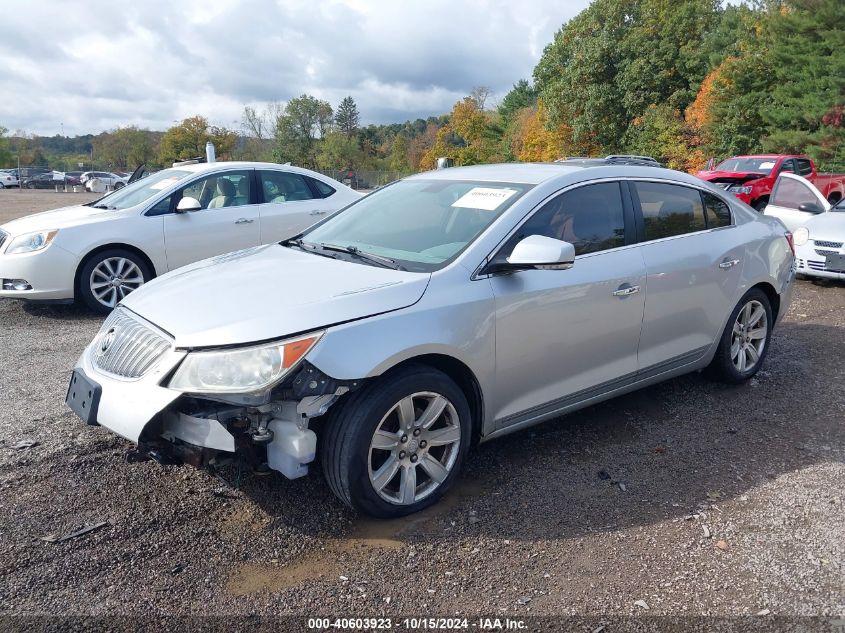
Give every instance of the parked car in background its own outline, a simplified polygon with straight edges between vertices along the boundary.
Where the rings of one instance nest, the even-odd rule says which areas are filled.
[[[763,213],[779,219],[792,231],[796,250],[796,268],[798,273],[809,276],[845,280],[845,198],[832,206],[817,187],[804,178],[791,174],[782,174],[775,185],[770,203]]]
[[[698,177],[713,183],[731,193],[757,210],[762,211],[769,202],[772,189],[778,176],[783,173],[793,173],[804,177],[815,185],[829,202],[836,203],[845,196],[845,174],[817,174],[815,163],[811,158],[801,155],[790,155],[768,154],[761,155],[735,156],[721,162],[714,169],[697,172]]]
[[[101,425],[138,444],[141,451],[162,460],[183,460],[197,465],[234,457],[259,470],[275,469],[291,479],[304,475],[319,449],[324,475],[334,493],[351,508],[380,517],[403,516],[435,503],[457,478],[470,446],[699,368],[722,380],[738,384],[751,378],[765,361],[773,328],[788,309],[793,279],[793,251],[782,223],[758,214],[720,190],[687,174],[655,167],[576,161],[571,164],[502,164],[444,169],[413,176],[379,189],[290,240],[209,259],[164,276],[124,298],[83,353],[71,377],[66,403],[87,423]]]
[[[63,182],[63,178],[58,180],[53,172],[46,172],[33,175],[24,179],[21,184],[21,187],[29,189],[54,189],[57,185],[61,185]]]
[[[88,191],[104,192],[106,188],[110,187],[116,190],[121,188],[127,184],[128,180],[128,176],[121,176],[117,174],[109,172],[84,172],[80,178],[80,181]]]
[[[783,173],[778,178],[773,189],[770,201],[763,211],[765,215],[776,217],[791,231],[795,231],[813,218],[829,211],[832,206],[826,199],[822,192],[807,179],[791,173]]]
[[[0,297],[58,302],[82,301],[97,311],[108,312],[129,293],[157,275],[204,258],[284,239],[361,197],[358,193],[335,181],[311,171],[268,163],[219,162],[162,170],[86,205],[78,205],[21,218],[0,226]],[[49,173],[45,178],[52,185]]]
[[[14,187],[19,187],[19,180],[16,174],[8,171],[2,170],[0,173],[0,189]]]

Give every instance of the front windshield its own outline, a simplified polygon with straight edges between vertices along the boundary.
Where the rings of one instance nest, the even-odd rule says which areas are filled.
[[[96,208],[104,208],[118,210],[130,208],[142,203],[193,173],[185,170],[167,169],[151,174],[110,194],[90,204]]]
[[[455,257],[523,194],[532,187],[527,184],[413,179],[401,181],[372,193],[353,204],[349,208],[306,233],[302,239],[305,244],[347,248],[393,260],[409,271],[432,271],[445,265]]]
[[[770,158],[730,158],[720,163],[715,169],[716,171],[739,172],[748,172],[764,174],[770,174],[775,165],[775,161]]]

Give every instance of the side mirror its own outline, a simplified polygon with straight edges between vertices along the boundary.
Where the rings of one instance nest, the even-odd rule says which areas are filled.
[[[824,213],[824,209],[821,205],[816,202],[807,202],[805,203],[801,203],[798,208],[799,211],[806,212],[814,214],[819,214]]]
[[[487,271],[491,272],[535,269],[546,270],[563,270],[573,267],[575,259],[575,250],[573,245],[568,242],[541,235],[531,235],[521,240],[514,248],[511,254],[505,261],[493,264]]]
[[[176,210],[177,213],[183,213],[197,211],[201,210],[202,206],[200,202],[196,199],[192,197],[183,197],[177,205]]]

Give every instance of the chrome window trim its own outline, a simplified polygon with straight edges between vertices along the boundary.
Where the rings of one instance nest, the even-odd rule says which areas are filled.
[[[487,255],[474,269],[471,276],[471,280],[488,279],[492,274],[482,274],[481,270],[488,264],[501,248],[526,221],[552,199],[560,195],[580,187],[610,182],[650,182],[677,185],[713,195],[726,204],[731,214],[731,224],[652,240],[644,240],[597,252],[581,254],[576,256],[576,261],[580,258],[614,252],[625,249],[697,235],[730,229],[737,227],[736,216],[731,201],[727,200],[714,192],[706,186],[692,183],[681,182],[665,178],[616,176],[600,178],[574,183],[556,191],[545,198],[518,220],[514,227]],[[633,213],[637,214],[638,210],[634,208]]]

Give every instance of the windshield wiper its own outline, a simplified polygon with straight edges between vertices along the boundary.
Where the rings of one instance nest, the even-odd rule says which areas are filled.
[[[336,256],[326,252],[320,252],[319,247],[315,244],[304,242],[302,238],[290,238],[280,242],[279,244],[286,247],[295,247],[312,254],[333,259],[337,259]]]
[[[367,261],[389,268],[396,270],[406,270],[394,260],[390,258],[377,255],[363,251],[354,246],[343,246],[330,244],[320,243],[319,247],[325,250],[340,252],[346,253]]]
[[[92,208],[103,209],[114,209],[115,207],[108,206],[108,205],[101,204],[99,205],[92,205]]]

